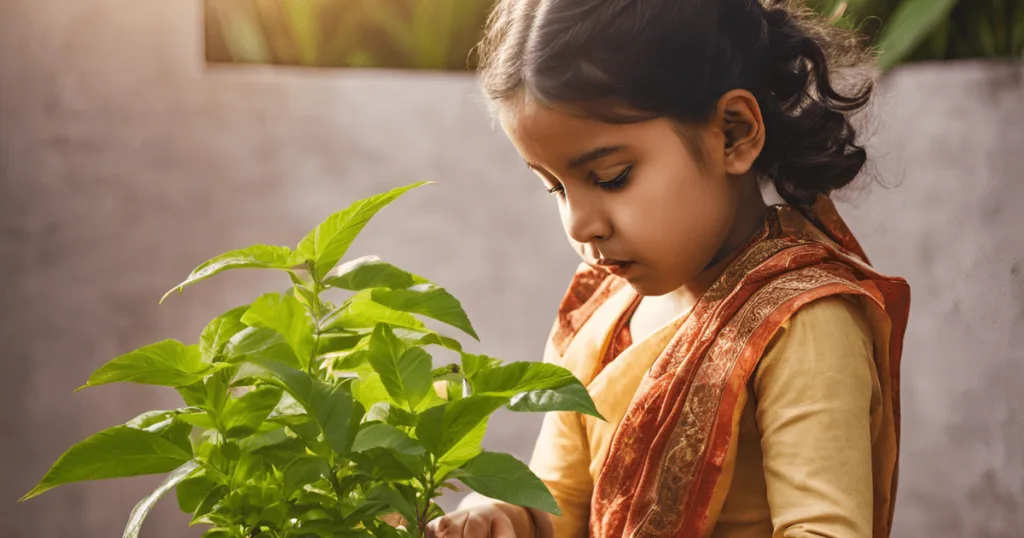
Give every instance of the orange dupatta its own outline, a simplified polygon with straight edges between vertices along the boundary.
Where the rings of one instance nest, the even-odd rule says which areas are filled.
[[[875,499],[874,538],[887,538],[891,529],[899,438],[899,365],[909,308],[909,288],[903,279],[881,275],[869,266],[865,254],[827,197],[821,196],[813,207],[802,210],[783,205],[770,207],[762,230],[738,255],[703,296],[646,375],[617,430],[593,492],[589,534],[594,538],[696,538],[710,534],[729,485],[719,481],[735,443],[740,396],[775,331],[803,304],[833,294],[863,295],[875,308],[871,316],[876,333],[876,366],[883,391],[888,430],[873,446],[874,495]],[[578,272],[561,307],[553,342],[562,351],[603,300],[625,284],[624,280],[596,271]]]

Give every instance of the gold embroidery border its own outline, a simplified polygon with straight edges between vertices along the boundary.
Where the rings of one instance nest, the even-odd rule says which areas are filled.
[[[657,483],[656,494],[645,515],[630,534],[631,538],[650,537],[664,535],[664,529],[679,529],[687,512],[681,508],[690,502],[693,486],[707,450],[712,430],[717,418],[721,396],[739,356],[755,329],[783,304],[803,293],[819,287],[834,284],[841,284],[855,292],[859,289],[848,280],[813,266],[785,274],[764,286],[748,300],[733,319],[721,331],[695,373],[678,421],[671,434],[660,461],[656,468],[661,470],[656,479]]]

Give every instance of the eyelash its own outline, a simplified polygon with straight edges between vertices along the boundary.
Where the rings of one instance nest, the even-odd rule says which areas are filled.
[[[594,180],[595,185],[604,190],[611,192],[619,190],[625,186],[629,179],[630,174],[634,165],[630,165],[621,173],[612,180],[602,182]],[[548,189],[547,188],[548,193],[553,194],[564,192],[564,187],[561,185],[557,185]]]

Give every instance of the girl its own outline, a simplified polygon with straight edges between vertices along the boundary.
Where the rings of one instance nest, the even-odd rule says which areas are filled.
[[[545,418],[531,465],[562,507],[558,517],[477,497],[467,499],[462,509],[430,523],[430,533],[439,538],[525,537],[888,537],[892,521],[899,436],[898,367],[910,299],[906,281],[877,273],[829,200],[829,193],[852,182],[866,160],[848,117],[869,102],[870,81],[848,94],[833,87],[833,69],[869,59],[851,36],[782,1],[737,0],[499,0],[481,44],[481,79],[494,113],[511,142],[556,200],[569,241],[583,260],[559,309],[544,360],[565,366],[586,384],[606,422],[572,413],[551,413]],[[770,181],[787,204],[767,206],[759,189],[759,181]]]

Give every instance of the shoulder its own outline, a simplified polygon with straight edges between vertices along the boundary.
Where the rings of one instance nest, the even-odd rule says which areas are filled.
[[[753,379],[755,391],[765,391],[783,384],[791,388],[795,385],[813,385],[817,387],[812,393],[836,389],[836,384],[846,385],[851,383],[869,389],[875,379],[872,331],[862,299],[856,296],[839,294],[828,296],[808,303],[795,311],[780,327],[762,355]]]

